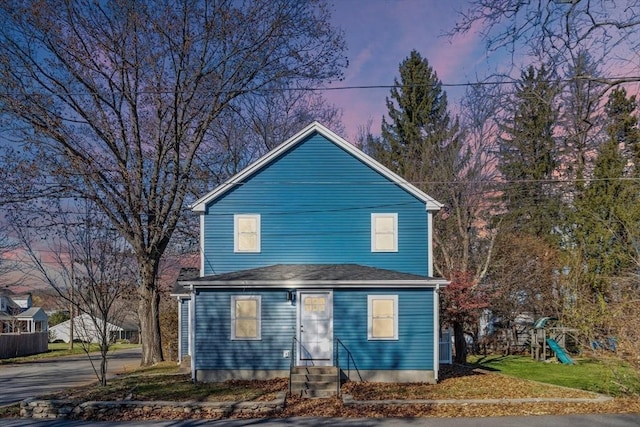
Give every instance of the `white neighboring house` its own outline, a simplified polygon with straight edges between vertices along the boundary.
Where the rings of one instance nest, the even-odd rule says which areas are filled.
[[[94,320],[86,313],[74,318],[74,340],[79,340],[84,342],[99,343],[101,339],[99,330],[101,330],[102,320],[98,319]],[[70,339],[70,331],[71,319],[49,328],[49,333],[51,341],[61,340],[67,344]],[[111,323],[107,322],[107,329],[110,338],[108,342],[114,342],[124,330],[120,327]],[[96,323],[99,327],[99,329],[96,328]]]

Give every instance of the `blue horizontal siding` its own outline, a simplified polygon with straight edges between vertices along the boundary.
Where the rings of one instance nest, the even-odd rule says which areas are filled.
[[[427,275],[427,216],[425,204],[322,136],[315,134],[304,141],[210,205],[205,213],[203,258],[205,275],[216,274],[283,263],[352,263],[422,275]],[[371,213],[398,213],[399,233],[399,250],[395,253],[371,253]],[[233,215],[242,213],[261,213],[261,253],[234,253],[233,230]]]
[[[296,317],[296,308],[286,301],[286,292],[282,290],[266,290],[247,292],[202,290],[197,294],[195,311],[197,318],[195,329],[195,368],[199,370],[204,369],[265,369],[272,370],[289,368],[290,360],[283,358],[283,351],[291,349]],[[261,320],[261,340],[251,341],[231,340],[231,316],[230,303],[232,295],[262,295]]]
[[[347,348],[357,369],[370,370],[380,369],[391,370],[433,369],[433,321],[432,314],[434,290],[400,290],[388,289],[375,291],[363,290],[333,290],[334,337],[343,343],[338,349],[342,367],[347,365]],[[288,369],[290,360],[282,358],[284,350],[290,350],[296,323],[296,307],[287,302],[285,289],[252,290],[242,295],[262,295],[262,339],[258,341],[231,341],[230,336],[230,300],[232,295],[238,295],[238,291],[218,290],[201,290],[197,296],[195,312],[197,317],[195,338],[196,360],[196,369]],[[367,335],[367,296],[376,294],[398,295],[399,317],[398,324],[399,340],[369,341]]]
[[[409,370],[417,369],[426,370],[433,369],[433,302],[434,290],[396,290],[391,289],[376,291],[360,290],[338,291],[334,292],[334,335],[343,345],[338,346],[341,367],[346,366],[348,353],[358,369]],[[367,295],[398,295],[398,340],[368,340],[367,329]]]
[[[185,299],[181,299],[179,304],[180,314],[180,337],[181,357],[188,355],[189,348],[188,350],[189,331],[188,327],[189,323],[189,300]]]

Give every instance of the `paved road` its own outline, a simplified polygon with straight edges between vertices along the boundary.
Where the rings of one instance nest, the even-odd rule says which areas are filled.
[[[116,422],[107,423],[82,422],[63,420],[48,420],[44,421],[7,419],[0,420],[2,427],[74,427],[87,426],[110,427],[124,425],[130,427],[199,427],[204,426],[221,427],[249,427],[253,426],[268,427],[287,427],[296,426],[305,427],[328,426],[361,427],[576,427],[638,427],[640,423],[640,415],[567,415],[563,416],[498,417],[482,418],[424,418],[402,419],[395,418],[377,419],[310,418],[259,419],[210,421],[202,420],[172,421]]]
[[[58,391],[64,388],[98,381],[87,355],[82,355],[50,359],[44,359],[30,363],[7,365],[0,365],[0,406],[18,402],[27,398]],[[121,350],[108,353],[108,375],[113,375],[139,367],[142,350],[138,349]],[[97,367],[99,367],[100,360],[98,354],[91,354]]]

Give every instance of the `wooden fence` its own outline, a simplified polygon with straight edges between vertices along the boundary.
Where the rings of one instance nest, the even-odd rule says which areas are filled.
[[[5,359],[46,352],[48,349],[48,332],[37,332],[35,333],[16,333],[0,334],[0,359]]]

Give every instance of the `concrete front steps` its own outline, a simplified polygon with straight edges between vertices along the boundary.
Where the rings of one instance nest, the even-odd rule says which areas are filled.
[[[291,393],[310,398],[322,398],[331,397],[337,395],[338,379],[338,368],[330,366],[300,366],[298,367],[293,367],[291,371]]]

